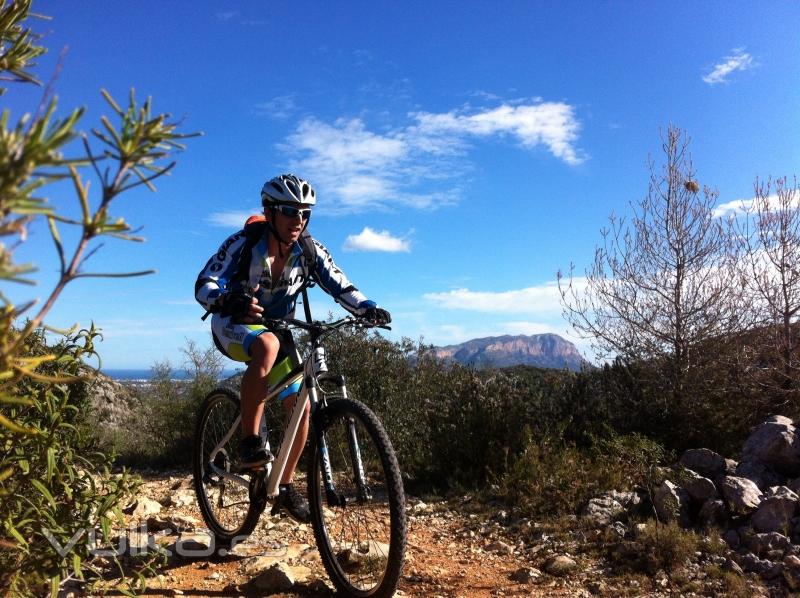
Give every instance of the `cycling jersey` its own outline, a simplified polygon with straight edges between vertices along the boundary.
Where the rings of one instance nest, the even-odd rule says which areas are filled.
[[[245,283],[249,291],[260,285],[254,295],[264,310],[264,317],[275,319],[291,317],[294,313],[297,298],[311,270],[311,278],[339,304],[354,315],[363,315],[368,308],[377,306],[375,302],[369,300],[353,285],[336,265],[327,249],[319,241],[313,240],[316,250],[315,267],[310,269],[300,245],[296,242],[292,245],[283,270],[278,280],[272,281],[268,258],[268,241],[269,229],[265,229],[265,235],[253,246]],[[239,268],[240,257],[245,244],[246,236],[243,230],[230,236],[220,247],[217,253],[210,258],[199,275],[195,287],[196,300],[208,311],[217,312],[220,298],[228,288]]]

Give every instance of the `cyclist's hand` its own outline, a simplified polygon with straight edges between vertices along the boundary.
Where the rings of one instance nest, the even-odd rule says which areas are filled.
[[[221,314],[225,316],[232,316],[237,322],[246,323],[259,323],[262,321],[263,309],[258,303],[257,299],[253,294],[240,291],[234,291],[223,295]],[[258,289],[258,284],[253,291],[254,294]]]
[[[363,318],[373,325],[384,325],[388,324],[392,321],[390,313],[385,309],[377,307],[368,307],[363,316]]]

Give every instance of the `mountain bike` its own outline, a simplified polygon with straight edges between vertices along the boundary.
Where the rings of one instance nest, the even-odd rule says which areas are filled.
[[[306,449],[307,463],[306,481],[313,532],[324,567],[337,590],[343,594],[360,598],[390,596],[396,589],[403,565],[406,539],[405,499],[400,470],[390,441],[379,419],[366,405],[348,396],[344,378],[328,371],[323,343],[326,336],[345,327],[373,327],[368,322],[351,316],[329,323],[290,319],[269,323],[305,331],[310,342],[310,353],[298,366],[290,367],[288,358],[274,367],[269,376],[266,404],[300,380],[298,398],[287,420],[275,459],[264,468],[253,471],[237,471],[237,460],[241,430],[240,400],[238,394],[227,388],[215,389],[205,398],[197,426],[194,451],[194,485],[202,515],[218,546],[231,546],[245,539],[254,529],[266,504],[278,494],[278,487],[306,405],[310,405],[311,431]],[[266,413],[260,425],[264,435]]]

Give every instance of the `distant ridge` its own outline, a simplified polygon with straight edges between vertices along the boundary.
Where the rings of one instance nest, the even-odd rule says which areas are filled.
[[[508,335],[475,339],[459,344],[433,348],[433,354],[441,359],[479,368],[488,367],[508,367],[518,365],[528,365],[542,368],[567,369],[574,371],[579,371],[590,364],[581,356],[574,344],[555,334],[540,334],[536,335]]]

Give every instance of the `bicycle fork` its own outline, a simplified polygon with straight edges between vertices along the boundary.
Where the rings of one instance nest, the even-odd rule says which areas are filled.
[[[329,505],[340,506],[346,506],[346,498],[336,491],[330,461],[328,446],[325,434],[322,430],[326,428],[325,409],[318,409],[312,416],[313,427],[319,449],[326,495],[326,499]],[[346,418],[348,446],[350,455],[354,470],[353,475],[357,490],[357,501],[362,503],[372,498],[370,490],[366,482],[363,464],[356,431],[355,422],[352,418]],[[347,397],[346,390],[343,377],[324,374],[319,378],[335,381],[343,398]]]

